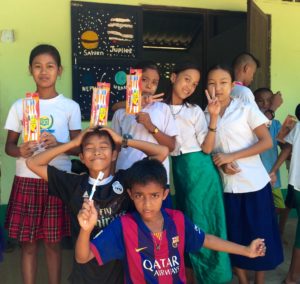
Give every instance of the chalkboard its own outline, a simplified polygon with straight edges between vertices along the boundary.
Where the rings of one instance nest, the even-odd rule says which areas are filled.
[[[80,106],[83,120],[89,120],[91,103],[92,87],[96,86],[96,82],[106,82],[111,83],[111,87],[110,106],[119,101],[125,98],[126,79],[125,75],[129,70],[141,56],[142,44],[142,12],[141,7],[134,6],[105,4],[73,1],[71,1],[71,8],[72,46],[73,99],[78,102]],[[109,120],[113,116],[110,110],[109,115]]]
[[[84,120],[89,120],[90,116],[91,104],[92,88],[95,87],[97,82],[108,82],[111,84],[110,101],[110,109],[113,104],[121,100],[125,100],[126,88],[126,74],[128,74],[132,62],[121,62],[117,63],[107,62],[100,62],[97,64],[94,62],[86,62],[76,66],[76,72],[74,72],[73,81],[73,99],[79,103],[81,108],[82,118]],[[112,117],[112,112],[109,112],[109,119],[113,118]]]

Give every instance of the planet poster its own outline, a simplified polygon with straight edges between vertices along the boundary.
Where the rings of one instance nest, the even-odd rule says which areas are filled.
[[[139,51],[138,43],[141,42],[140,12],[140,8],[138,7],[122,5],[116,5],[95,3],[72,1],[71,4],[71,18],[73,55],[79,57],[90,57],[127,58],[137,58]]]
[[[116,103],[120,101],[125,100],[126,88],[126,74],[129,74],[130,63],[126,64],[99,64],[95,65],[86,63],[88,64],[81,64],[78,68],[76,72],[76,76],[73,81],[73,99],[79,103],[80,105],[82,115],[82,119],[89,120],[90,116],[91,105],[91,101],[93,89],[96,86],[97,82],[106,82],[111,84],[110,97],[110,105],[108,119],[110,120],[113,114],[110,109]]]

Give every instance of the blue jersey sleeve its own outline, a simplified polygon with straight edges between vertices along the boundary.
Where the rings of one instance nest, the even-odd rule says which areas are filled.
[[[194,224],[186,217],[185,218],[185,252],[187,252],[187,253],[199,251],[199,250],[203,245],[205,238],[205,234],[198,226]]]
[[[99,264],[100,265],[104,264],[110,261],[118,259],[123,259],[125,254],[125,250],[123,238],[122,229],[120,218],[117,218],[108,225],[105,229],[101,231],[96,235],[94,239],[92,239],[90,245],[93,252]]]

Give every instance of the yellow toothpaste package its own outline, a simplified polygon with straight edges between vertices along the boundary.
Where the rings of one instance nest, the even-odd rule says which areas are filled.
[[[142,92],[141,87],[142,69],[130,69],[130,73],[127,77],[126,94],[126,113],[129,114],[137,114],[141,109],[141,104]]]
[[[39,95],[36,93],[27,93],[25,98],[23,100],[23,118],[22,122],[23,130],[22,132],[23,136],[23,140],[24,142],[33,141],[39,141],[40,137],[40,114],[39,99]]]
[[[100,126],[104,126],[107,125],[108,117],[109,104],[110,90],[110,83],[100,82],[98,82],[96,88],[93,88],[92,103],[91,110],[90,127]]]

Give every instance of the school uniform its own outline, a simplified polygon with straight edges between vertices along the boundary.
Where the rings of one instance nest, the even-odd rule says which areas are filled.
[[[212,234],[224,239],[227,239],[222,185],[219,174],[212,161],[211,155],[202,152],[201,146],[207,134],[208,129],[206,120],[203,112],[198,105],[184,104],[182,105],[170,105],[171,112],[174,116],[179,133],[176,139],[176,145],[175,150],[171,153],[174,185],[175,186],[176,208],[182,211],[198,226],[208,233]],[[232,276],[230,262],[228,254],[204,249],[190,255],[190,261],[193,267],[195,275],[199,283],[225,283],[231,280]]]
[[[228,240],[244,245],[248,245],[253,239],[260,238],[265,239],[267,250],[265,256],[254,259],[250,259],[242,256],[231,255],[232,266],[244,269],[259,271],[272,270],[283,261],[283,255],[282,246],[279,234],[278,225],[272,194],[272,190],[269,176],[262,163],[259,154],[248,157],[239,159],[235,161],[241,172],[229,176],[220,170],[224,188],[224,195],[228,235]],[[258,108],[251,104],[246,104],[238,99],[232,99],[223,116],[218,119],[215,147],[214,153],[232,153],[250,147],[257,142],[257,138],[253,130],[257,127],[264,124],[269,120],[260,112]],[[209,120],[209,115],[207,114],[207,120]]]
[[[141,284],[152,283],[179,283],[186,283],[184,260],[184,252],[193,252],[197,251],[202,247],[205,237],[205,233],[190,221],[179,211],[167,209],[162,209],[162,213],[164,220],[164,225],[160,240],[158,240],[145,224],[138,212],[129,213],[113,221],[101,234],[91,241],[91,248],[99,264],[102,265],[109,261],[116,259],[122,260],[123,265],[125,272],[125,283],[137,283]]]
[[[60,199],[48,195],[48,183],[31,171],[26,165],[26,159],[19,156],[16,160],[16,172],[8,205],[5,223],[5,227],[8,231],[9,237],[17,239],[22,242],[31,242],[40,239],[50,242],[57,242],[61,240],[63,236],[70,236],[70,221],[68,212]],[[65,97],[61,94],[51,99],[39,99],[40,113],[40,122],[41,132],[48,132],[55,136],[58,142],[65,143],[69,141],[69,130],[81,130],[81,118],[79,105],[74,101]],[[23,106],[21,98],[12,105],[5,124],[5,129],[13,131],[22,134]],[[67,171],[71,171],[71,162],[67,154],[61,154],[54,159],[49,163],[62,170]]]

